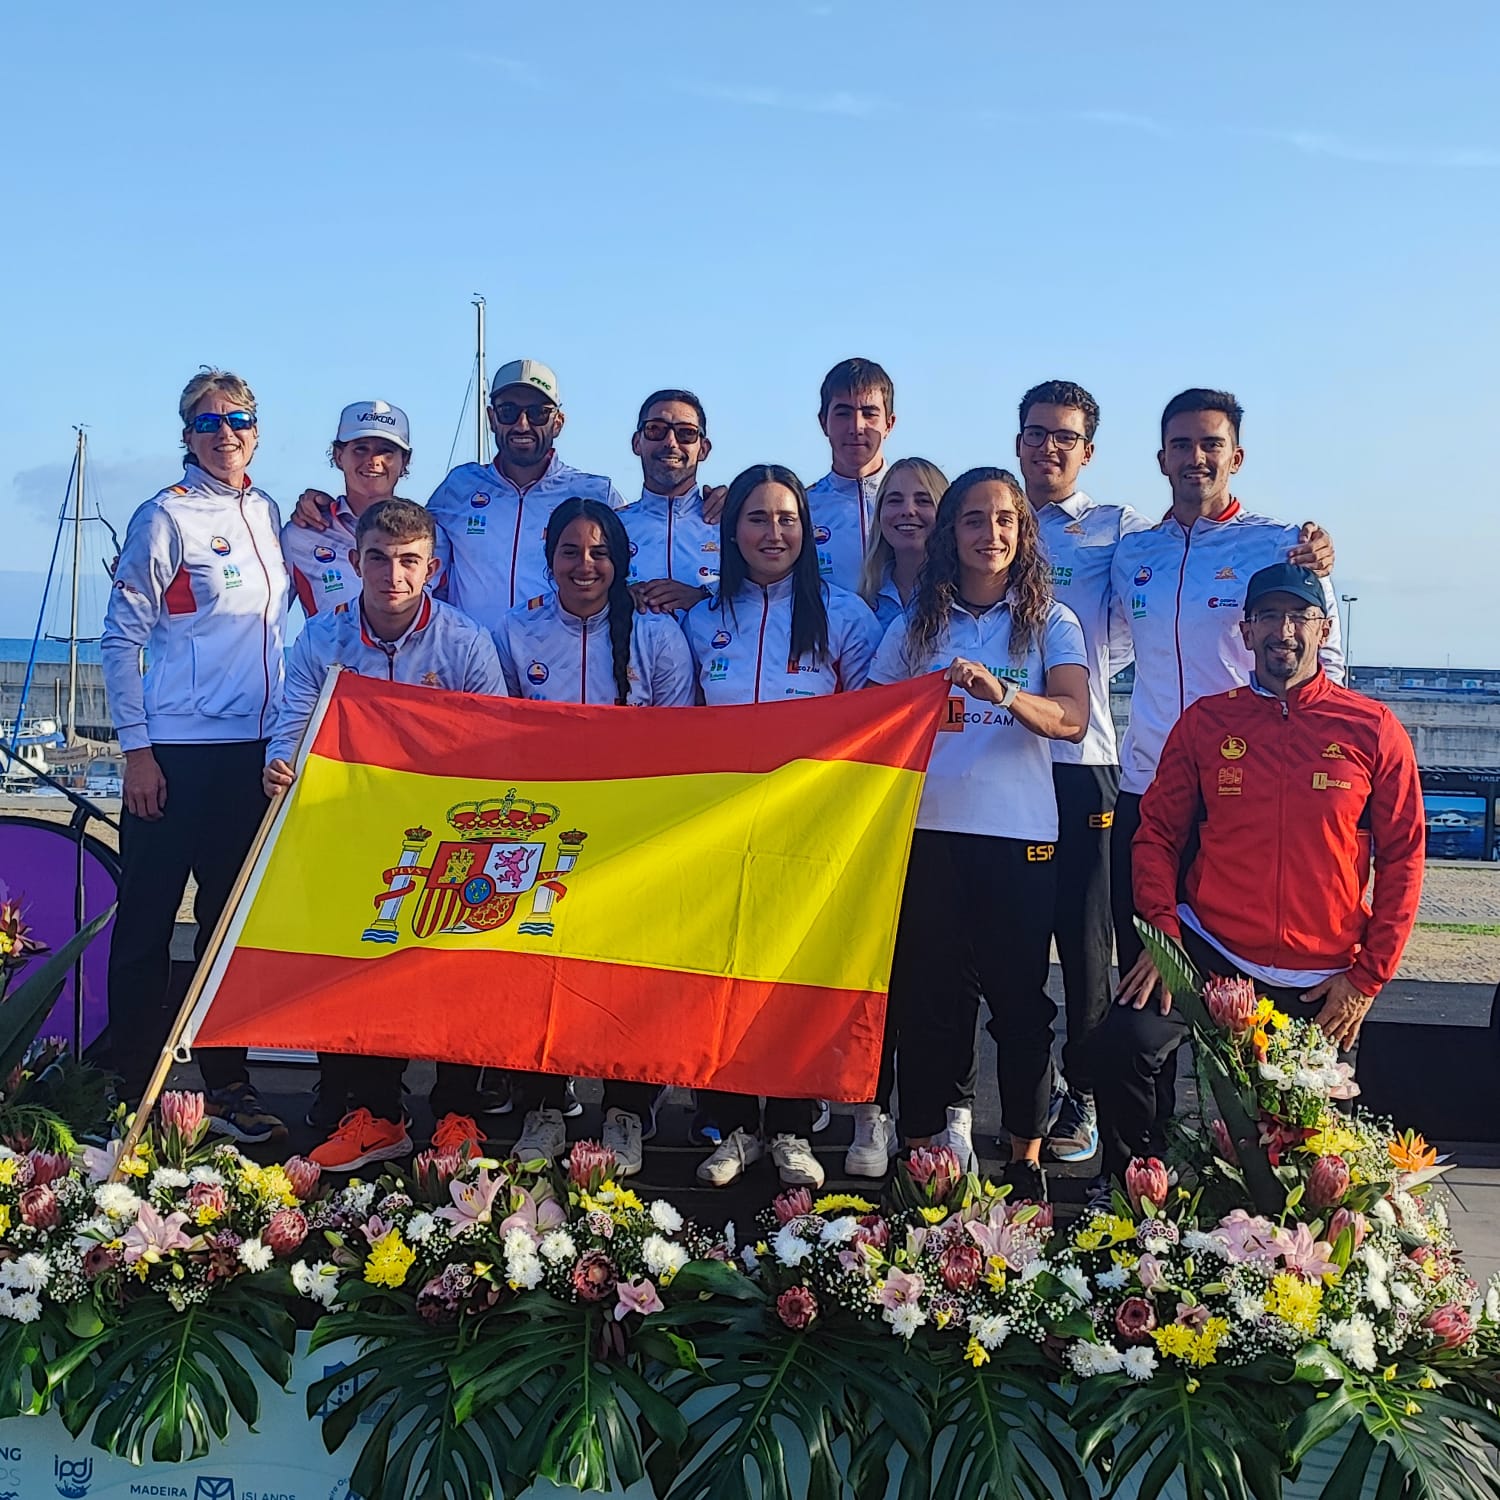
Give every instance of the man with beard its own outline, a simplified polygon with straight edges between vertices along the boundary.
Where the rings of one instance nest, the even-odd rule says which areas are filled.
[[[1425,826],[1418,770],[1409,736],[1386,706],[1332,682],[1319,659],[1333,629],[1322,578],[1283,562],[1261,569],[1249,579],[1239,635],[1255,662],[1247,685],[1191,703],[1168,735],[1154,780],[1142,800],[1134,850],[1134,898],[1142,918],[1181,943],[1202,975],[1244,976],[1293,1019],[1313,1020],[1343,1053],[1351,1052],[1376,994],[1394,976],[1416,917],[1423,875]],[[1097,1076],[1107,1178],[1145,1149],[1157,1112],[1157,1081],[1189,1030],[1146,952],[1122,979],[1119,1003],[1096,1035],[1100,1054],[1112,1061]],[[1374,847],[1375,878],[1371,903],[1364,902]],[[1185,863],[1182,852],[1195,830],[1199,843]],[[1182,901],[1178,883],[1187,864]]]

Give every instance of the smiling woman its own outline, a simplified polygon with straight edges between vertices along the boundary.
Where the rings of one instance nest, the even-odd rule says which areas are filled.
[[[274,502],[252,485],[248,470],[260,434],[255,399],[244,379],[228,371],[205,368],[186,385],[178,409],[187,456],[182,478],[143,504],[131,518],[116,569],[101,645],[110,707],[125,757],[119,910],[110,953],[108,1060],[123,1079],[122,1097],[138,1097],[165,1039],[169,939],[189,873],[196,877],[199,947],[206,945],[266,807],[260,773],[282,680],[282,640],[289,584],[278,544],[279,518]],[[243,1052],[209,1050],[199,1057],[216,1130],[242,1141],[270,1141],[285,1128],[259,1105],[249,1085]]]

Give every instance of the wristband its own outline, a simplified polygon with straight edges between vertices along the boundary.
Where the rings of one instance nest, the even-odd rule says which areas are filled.
[[[1002,691],[1000,701],[1000,706],[1006,709],[1010,709],[1020,691],[1020,687],[1013,679],[1005,678],[1002,682]]]

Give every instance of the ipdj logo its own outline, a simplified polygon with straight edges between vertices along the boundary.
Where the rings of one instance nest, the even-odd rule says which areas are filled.
[[[825,526],[816,526],[813,533],[815,544],[821,545],[827,543],[831,537],[831,532],[829,528]]]
[[[539,661],[532,661],[527,669],[527,678],[532,684],[540,685],[546,682],[550,674],[547,666]]]
[[[1133,582],[1137,587],[1146,585],[1151,579],[1152,575],[1152,569],[1148,566],[1141,566],[1134,575]]]
[[[732,637],[728,631],[720,629],[713,636],[710,643],[712,648],[719,650],[726,648],[731,642]]]
[[[335,550],[327,545],[319,544],[314,547],[314,558],[321,562],[328,562],[333,561],[336,555]]]
[[[470,503],[472,508],[477,509],[482,509],[486,507],[490,504],[490,496],[486,493],[480,492],[472,496]]]
[[[226,538],[217,535],[212,538],[210,543],[211,549],[216,555],[223,556],[229,555],[231,548],[230,544]]]
[[[92,1479],[92,1459],[66,1460],[59,1456],[55,1456],[55,1486],[58,1493],[70,1500],[80,1500],[87,1495]]]

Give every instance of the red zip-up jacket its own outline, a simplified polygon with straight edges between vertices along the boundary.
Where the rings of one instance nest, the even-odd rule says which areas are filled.
[[[1181,852],[1196,825],[1201,847],[1186,877],[1186,901],[1203,926],[1223,947],[1250,963],[1271,968],[1347,971],[1357,990],[1371,997],[1394,976],[1417,914],[1424,864],[1425,822],[1416,758],[1406,730],[1384,705],[1335,684],[1322,673],[1289,693],[1287,702],[1252,686],[1197,700],[1183,713],[1166,741],[1156,778],[1144,796],[1132,850],[1135,905],[1142,917],[1173,937],[1180,937],[1177,898]],[[1372,846],[1376,872],[1372,905],[1364,903]]]

